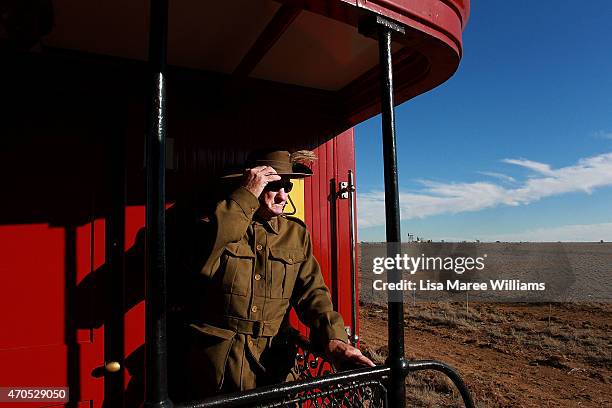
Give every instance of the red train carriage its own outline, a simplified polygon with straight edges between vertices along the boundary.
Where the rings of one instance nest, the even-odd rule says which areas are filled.
[[[313,176],[292,192],[295,213],[308,224],[317,258],[336,305],[355,341],[358,331],[355,275],[351,260],[355,250],[353,200],[344,199],[353,186],[346,184],[355,168],[353,125],[382,112],[389,242],[399,241],[393,107],[448,80],[458,66],[462,52],[461,34],[469,12],[469,0],[252,0],[216,1],[164,0],[110,1],[23,0],[1,2],[0,34],[1,144],[0,155],[3,195],[0,223],[0,298],[3,327],[0,333],[0,387],[70,387],[69,403],[31,401],[18,406],[137,406],[172,406],[167,394],[166,317],[173,312],[165,281],[172,290],[176,243],[188,242],[181,227],[195,221],[213,200],[210,191],[219,174],[242,163],[247,152],[256,147],[308,148],[318,153]],[[401,304],[390,304],[390,365],[340,374],[290,386],[244,393],[189,406],[228,406],[281,401],[298,394],[301,402],[357,389],[361,397],[382,384],[381,405],[404,406],[403,378],[411,370],[430,368],[446,371],[461,388],[463,383],[449,367],[437,362],[408,362],[403,356],[403,325]],[[466,389],[461,389],[468,406],[471,402]],[[325,393],[313,397],[313,388]],[[293,322],[305,333],[297,318]]]

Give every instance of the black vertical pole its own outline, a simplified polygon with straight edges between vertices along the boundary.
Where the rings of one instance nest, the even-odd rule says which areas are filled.
[[[166,58],[167,36],[168,0],[150,0],[149,64],[151,71],[151,95],[148,113],[149,119],[146,143],[146,173],[147,177],[146,204],[146,252],[145,303],[146,307],[145,352],[146,356],[145,367],[145,396],[144,407],[173,407],[168,395],[167,363],[166,312],[166,300],[167,296],[166,279],[165,236],[165,150],[166,124]]]
[[[379,26],[379,54],[381,73],[381,106],[385,195],[386,236],[388,256],[394,257],[401,249],[401,238],[396,145],[394,107],[391,43],[391,30],[383,26]],[[400,408],[405,407],[405,379],[403,367],[404,363],[404,331],[403,298],[401,292],[389,291],[388,310],[388,329],[389,363],[392,370],[390,393],[390,406]],[[401,282],[401,271],[391,270],[388,272],[388,282]]]
[[[359,31],[368,36],[376,36],[378,40],[381,75],[381,114],[382,120],[385,199],[387,255],[393,257],[401,252],[401,238],[396,143],[395,130],[391,42],[392,33],[405,34],[405,29],[400,25],[381,16],[374,16],[360,23]],[[389,355],[387,363],[391,369],[389,393],[389,406],[395,408],[405,408],[405,376],[412,371],[429,370],[435,370],[445,373],[453,382],[459,390],[466,406],[472,408],[474,404],[468,389],[459,374],[451,367],[441,362],[428,360],[409,362],[404,355],[404,307],[402,291],[388,291],[388,341]],[[394,269],[387,272],[387,282],[392,283],[397,283],[401,281],[402,277],[401,271]]]
[[[392,33],[404,35],[405,31],[404,27],[382,16],[374,15],[360,23],[359,29],[362,34],[377,39],[379,50],[379,64],[381,72],[381,108],[384,175],[387,255],[394,258],[401,250],[400,212],[399,207],[398,179],[393,90],[393,75],[391,45]],[[389,406],[396,408],[405,408],[405,376],[407,372],[407,361],[404,356],[404,326],[403,293],[399,291],[388,291],[388,340],[389,356],[387,362],[391,370],[389,393]],[[400,270],[387,270],[387,282],[392,283],[400,282],[402,278]]]

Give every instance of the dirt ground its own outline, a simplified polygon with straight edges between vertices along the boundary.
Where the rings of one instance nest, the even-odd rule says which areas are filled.
[[[466,308],[465,303],[417,303],[406,307],[405,322],[406,355],[412,359],[436,359],[448,363],[459,371],[472,391],[477,407],[612,407],[612,304],[495,304],[491,303],[471,304]],[[427,407],[461,407],[460,397],[450,382],[441,375],[429,373],[419,373],[407,378],[408,406]],[[387,316],[385,307],[371,305],[361,305],[360,317],[362,350],[381,364],[387,355]]]

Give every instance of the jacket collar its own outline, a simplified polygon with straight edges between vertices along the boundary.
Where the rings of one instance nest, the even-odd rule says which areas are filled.
[[[254,219],[254,222],[258,223],[264,226],[266,229],[275,234],[278,234],[279,226],[279,224],[278,217],[274,217],[270,220],[268,221],[256,216]]]

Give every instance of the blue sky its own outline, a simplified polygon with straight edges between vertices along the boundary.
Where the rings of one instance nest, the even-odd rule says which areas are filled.
[[[511,2],[472,1],[470,18],[464,33],[464,57],[456,74],[443,85],[396,108],[400,197],[403,238],[409,233],[435,240],[573,241],[612,240],[612,52],[609,44],[612,40],[612,3],[608,0],[570,1],[566,0],[539,2],[523,0]],[[356,140],[359,241],[384,241],[383,179],[380,120],[378,116],[356,126]]]

